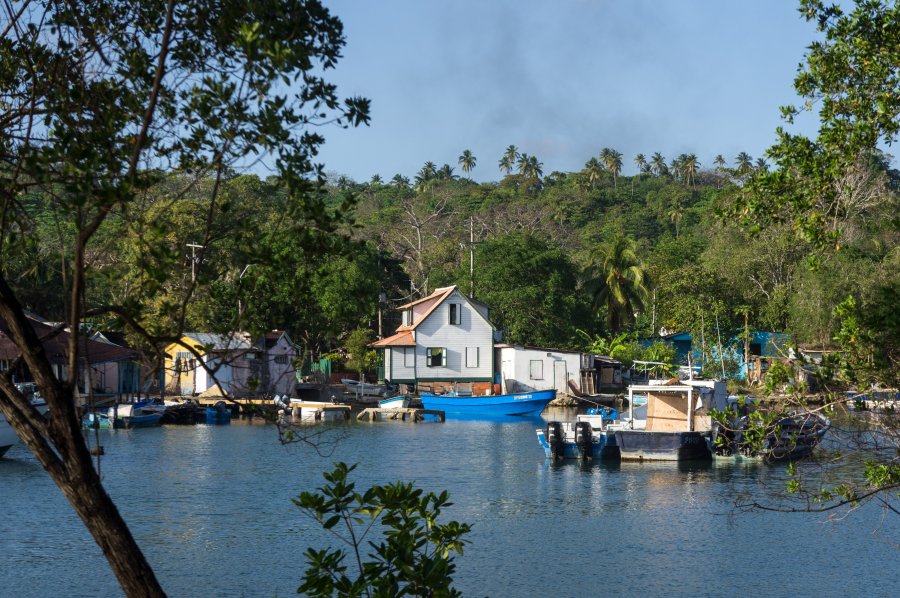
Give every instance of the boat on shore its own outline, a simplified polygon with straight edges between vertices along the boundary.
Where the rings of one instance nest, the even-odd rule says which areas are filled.
[[[556,398],[556,391],[551,389],[539,391],[499,395],[461,395],[453,392],[444,394],[421,393],[420,397],[425,409],[443,411],[447,414],[480,415],[539,415],[550,402]]]
[[[350,396],[359,403],[369,404],[373,404],[392,393],[395,389],[382,384],[373,384],[346,378],[340,379]]]
[[[410,403],[410,397],[401,395],[384,399],[378,401],[379,408],[386,409],[394,409],[407,408]]]

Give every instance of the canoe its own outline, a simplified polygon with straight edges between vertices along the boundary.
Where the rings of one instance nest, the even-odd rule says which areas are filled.
[[[556,398],[556,390],[545,390],[541,391],[500,395],[468,396],[461,396],[454,393],[440,394],[422,393],[421,398],[424,408],[430,410],[441,410],[447,414],[480,415],[537,415],[541,413],[548,403]]]

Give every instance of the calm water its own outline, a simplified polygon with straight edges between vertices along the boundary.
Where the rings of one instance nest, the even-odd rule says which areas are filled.
[[[782,482],[783,468],[752,465],[606,465],[548,464],[536,442],[533,422],[509,423],[450,421],[444,424],[377,423],[340,425],[329,429],[330,438],[341,435],[331,454],[323,457],[307,446],[279,446],[273,426],[237,420],[229,426],[166,427],[146,430],[104,432],[105,455],[101,465],[105,482],[170,596],[285,596],[294,594],[304,569],[303,550],[330,542],[289,500],[301,491],[322,485],[321,472],[335,461],[358,462],[358,485],[406,479],[432,490],[449,489],[455,504],[444,514],[475,525],[464,557],[458,558],[457,587],[467,595],[581,597],[607,595],[727,596],[740,595],[895,596],[900,594],[900,552],[889,544],[900,535],[894,517],[873,534],[881,515],[874,507],[835,525],[816,515],[760,514],[730,515],[735,493]],[[6,509],[0,520],[0,596],[115,596],[121,593],[101,553],[54,485],[24,448],[14,447],[0,463],[0,502]]]

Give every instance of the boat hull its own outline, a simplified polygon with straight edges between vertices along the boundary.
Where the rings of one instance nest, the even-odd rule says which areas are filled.
[[[449,414],[478,415],[539,415],[543,410],[556,396],[556,390],[529,392],[505,395],[465,396],[437,395],[428,393],[422,393],[421,398],[424,408],[428,410],[439,410]]]
[[[116,427],[120,427],[128,429],[133,428],[138,428],[159,426],[163,417],[163,412],[157,412],[155,413],[151,413],[121,417],[116,419],[114,423]]]
[[[622,460],[651,461],[670,461],[709,460],[713,457],[704,433],[692,431],[678,432],[662,432],[639,430],[615,430],[614,435]]]
[[[405,408],[409,406],[409,397],[394,397],[378,401],[379,408],[392,409]]]
[[[2,457],[12,446],[18,442],[18,438],[15,432],[4,417],[0,416],[0,457]]]

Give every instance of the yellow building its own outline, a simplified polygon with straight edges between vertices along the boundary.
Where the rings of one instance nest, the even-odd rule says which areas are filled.
[[[183,395],[203,393],[218,384],[224,393],[233,396],[245,395],[252,390],[253,382],[259,379],[257,350],[251,343],[246,333],[236,333],[232,335],[187,332],[181,338],[181,343],[172,343],[165,348],[165,362],[164,369],[166,392]],[[194,349],[201,359],[197,360],[197,356],[183,346],[187,345]]]

